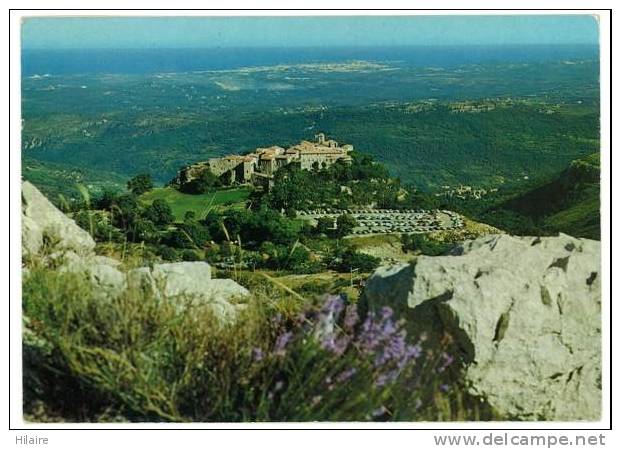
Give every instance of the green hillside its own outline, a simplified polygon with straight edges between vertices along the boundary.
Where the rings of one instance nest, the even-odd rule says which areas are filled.
[[[244,152],[271,145],[287,146],[313,137],[318,131],[373,156],[403,181],[432,192],[444,185],[498,186],[553,175],[564,169],[571,161],[599,150],[598,64],[587,60],[572,65],[556,62],[526,65],[492,64],[460,67],[439,71],[431,67],[397,67],[389,71],[364,71],[326,72],[291,66],[286,70],[275,66],[264,72],[234,71],[228,74],[119,75],[115,76],[87,75],[23,80],[23,154],[29,158],[132,176],[147,172],[160,184],[169,181],[182,166],[211,157]]]
[[[482,220],[511,232],[552,234],[562,232],[573,236],[600,239],[600,158],[597,152],[584,158],[573,161],[570,166],[553,179],[538,186],[497,203],[481,214]]]
[[[22,161],[22,178],[29,181],[42,191],[51,201],[57,202],[60,194],[67,199],[81,198],[77,185],[84,185],[90,193],[96,195],[105,190],[119,191],[124,190],[127,181],[126,177],[112,172],[73,166],[66,164],[41,161],[26,157]]]

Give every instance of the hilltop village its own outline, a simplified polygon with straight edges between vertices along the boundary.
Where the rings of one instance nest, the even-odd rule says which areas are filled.
[[[301,169],[306,170],[326,168],[336,162],[351,163],[352,159],[350,154],[354,149],[351,144],[340,145],[336,140],[328,139],[322,132],[315,136],[316,142],[304,140],[286,149],[279,146],[273,146],[265,148],[258,148],[253,152],[243,155],[229,155],[219,158],[213,158],[190,165],[180,170],[171,185],[179,187],[200,177],[205,171],[209,171],[218,178],[223,185],[244,184],[251,184],[258,187],[270,187],[274,174],[279,168],[292,163],[299,164]]]
[[[264,147],[243,155],[229,155],[200,162],[184,167],[170,184],[181,191],[192,192],[191,185],[206,177],[216,180],[219,186],[248,185],[259,188],[268,193],[275,187],[275,173],[281,168],[294,164],[301,170],[320,171],[336,163],[353,164],[353,155],[354,147],[350,144],[340,144],[334,140],[326,138],[325,134],[320,133],[315,136],[315,141],[304,140],[287,148],[276,146]],[[452,211],[428,210],[404,210],[379,208],[374,204],[369,204],[367,208],[359,206],[352,209],[327,208],[314,210],[305,208],[295,207],[295,217],[316,227],[321,220],[329,224],[327,230],[337,230],[340,216],[347,215],[357,223],[347,233],[351,235],[360,235],[398,233],[425,233],[463,227],[463,222],[460,216]],[[351,195],[351,187],[340,185],[341,195]]]

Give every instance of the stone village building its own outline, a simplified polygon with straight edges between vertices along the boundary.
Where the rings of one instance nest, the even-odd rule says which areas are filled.
[[[352,159],[350,154],[353,150],[353,146],[348,144],[340,145],[335,140],[327,139],[322,132],[315,136],[316,142],[304,140],[286,149],[278,146],[273,146],[265,148],[257,148],[254,152],[243,155],[229,155],[219,158],[214,158],[187,166],[178,172],[177,177],[172,181],[171,185],[181,185],[199,177],[205,170],[209,170],[226,185],[250,183],[259,186],[269,186],[274,173],[280,168],[291,163],[298,163],[301,169],[310,170],[316,167],[324,168],[337,162],[351,163]]]

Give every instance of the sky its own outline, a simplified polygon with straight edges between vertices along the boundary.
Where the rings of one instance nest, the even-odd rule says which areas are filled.
[[[266,47],[284,47],[432,45],[503,45],[526,44],[598,44],[598,26],[595,17],[584,15],[523,16],[484,16],[346,17],[192,17],[60,18],[25,18],[22,27],[22,45],[24,49],[152,48]]]

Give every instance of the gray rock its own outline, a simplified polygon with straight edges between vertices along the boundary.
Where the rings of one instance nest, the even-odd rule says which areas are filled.
[[[108,299],[119,295],[126,289],[126,283],[125,274],[113,266],[106,264],[95,264],[87,267],[87,272],[94,287],[94,294],[101,299]]]
[[[179,301],[179,306],[198,304],[209,304],[219,318],[225,321],[229,321],[234,318],[239,310],[244,305],[236,304],[238,300],[248,296],[249,291],[230,279],[211,279],[211,267],[205,262],[179,262],[154,265],[152,269],[145,267],[135,269],[128,271],[127,280],[129,287],[138,288],[155,295],[157,298]]]
[[[461,352],[465,378],[472,394],[482,397],[501,415],[511,419],[546,420],[598,420],[601,412],[601,325],[600,242],[574,238],[562,234],[557,237],[536,238],[501,235],[488,236],[463,243],[452,255],[436,257],[419,256],[414,266],[405,265],[378,269],[368,281],[364,296],[371,308],[390,304],[412,323],[417,331],[427,330],[434,336],[445,330],[454,336]],[[404,312],[404,303],[410,308]]]
[[[211,268],[209,264],[205,262],[179,262],[175,263],[158,264],[153,266],[152,275],[156,282],[165,281],[165,288],[164,293],[168,296],[173,296],[189,292],[193,293],[199,291],[207,280],[211,280]]]
[[[22,215],[22,249],[23,255],[27,257],[35,255],[39,253],[43,245],[43,233],[41,229],[33,219],[25,215]]]
[[[50,201],[29,182],[25,181],[22,184],[22,243],[24,255],[29,256],[38,254],[41,250],[45,241],[56,250],[71,250],[79,254],[86,254],[93,251],[95,243],[89,233],[81,228],[72,220],[55,207]]]
[[[232,319],[243,305],[236,302],[250,293],[231,279],[211,279],[211,267],[206,262],[187,262],[159,264],[151,268],[146,267],[134,269],[126,273],[120,270],[121,261],[94,254],[95,243],[89,234],[55,207],[31,184],[25,181],[22,185],[22,233],[23,255],[27,257],[38,255],[46,266],[50,269],[66,272],[82,274],[87,277],[94,286],[94,291],[98,298],[105,300],[115,297],[125,292],[127,288],[138,288],[158,298],[179,301],[180,307],[186,298],[191,303],[211,304],[219,317],[227,320]],[[43,251],[45,244],[50,245]]]

